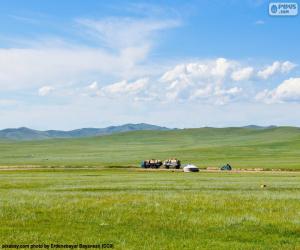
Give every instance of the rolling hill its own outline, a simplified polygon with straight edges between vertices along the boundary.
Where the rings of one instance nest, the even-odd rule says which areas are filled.
[[[41,166],[88,167],[95,166],[118,167],[137,167],[142,160],[154,158],[163,160],[173,156],[182,160],[183,164],[192,162],[200,167],[217,167],[228,162],[236,168],[261,168],[300,169],[300,129],[293,127],[270,127],[265,129],[249,128],[209,128],[145,131],[135,131],[99,136],[94,137],[24,141],[14,141],[0,140],[0,166],[24,165]]]
[[[104,128],[85,128],[68,131],[54,130],[41,131],[28,128],[24,127],[18,128],[12,128],[0,130],[0,138],[4,139],[15,140],[36,140],[56,138],[66,138],[89,137],[102,135],[105,135],[124,132],[142,130],[169,130],[168,128],[159,126],[142,123],[138,124],[126,124],[118,126],[112,126]]]

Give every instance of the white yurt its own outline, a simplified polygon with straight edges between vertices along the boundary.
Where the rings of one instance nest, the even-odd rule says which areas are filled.
[[[200,169],[196,166],[192,164],[189,164],[187,165],[183,168],[184,173],[185,172],[198,172],[199,170]]]

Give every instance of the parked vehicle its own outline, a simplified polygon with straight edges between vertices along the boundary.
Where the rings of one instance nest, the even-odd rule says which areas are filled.
[[[145,160],[141,162],[141,167],[144,168],[161,168],[159,167],[163,164],[161,160],[152,159],[150,160]]]
[[[180,160],[179,160],[175,158],[171,159],[168,159],[163,162],[164,167],[167,169],[172,168],[179,169],[181,165],[181,164]]]

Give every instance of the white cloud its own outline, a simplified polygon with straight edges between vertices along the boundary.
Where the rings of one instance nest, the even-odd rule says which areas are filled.
[[[253,67],[247,67],[240,69],[233,72],[232,71],[231,78],[235,81],[240,81],[249,80],[252,75],[253,75],[254,71]]]
[[[104,98],[115,98],[128,99],[132,101],[150,101],[155,100],[162,103],[167,102],[181,102],[198,101],[203,103],[216,104],[224,104],[239,100],[253,99],[253,89],[251,89],[252,80],[256,73],[254,67],[246,65],[240,62],[223,58],[216,58],[218,59],[192,62],[188,63],[181,63],[166,71],[161,76],[153,75],[138,77],[131,77],[134,81],[129,81],[127,77],[120,81],[110,84],[105,83],[100,85],[96,79],[89,85],[83,88],[79,87],[74,93],[91,96],[96,96]],[[295,65],[288,61],[275,63],[276,72],[279,63],[279,71],[282,73],[287,72],[293,68]],[[245,84],[244,81],[250,81]]]
[[[224,59],[226,58],[216,58],[218,59],[200,62],[196,62],[185,64],[179,64],[172,69],[166,72],[161,76],[160,81],[165,84],[166,92],[165,100],[201,100],[204,102],[219,104],[224,104],[230,101],[242,91],[242,89],[235,86],[226,86],[225,81],[233,70],[239,67],[239,63],[235,61]]]
[[[257,75],[262,78],[265,79],[269,78],[271,76],[276,73],[276,72],[280,70],[280,66],[281,66],[280,62],[277,61],[272,64],[273,65],[268,66],[264,69],[258,72]]]
[[[238,87],[235,87],[231,88],[225,91],[226,94],[229,94],[234,95],[240,93],[242,90],[243,89]]]
[[[266,67],[262,70],[258,71],[257,76],[263,79],[267,79],[272,76],[278,73],[288,73],[297,66],[289,61],[282,62],[278,61],[274,61],[273,64]]]
[[[161,78],[161,81],[166,82],[180,79],[181,80],[185,79],[188,80],[196,79],[207,80],[215,79],[214,80],[218,81],[222,79],[226,76],[227,72],[234,67],[236,63],[234,61],[230,61],[224,58],[218,58],[215,60],[211,60],[200,62],[194,62],[185,64],[181,64],[177,65],[172,69],[164,73]]]
[[[144,63],[154,43],[157,32],[181,25],[179,21],[170,19],[166,20],[155,19],[125,18],[108,18],[99,20],[83,19],[77,20],[79,30],[83,31],[86,39],[92,38],[96,46],[91,47],[83,46],[65,41],[61,39],[37,39],[37,43],[26,42],[18,46],[18,48],[4,48],[0,49],[0,88],[6,90],[29,89],[40,87],[46,82],[52,82],[59,86],[69,84],[78,84],[89,81],[91,78],[100,80],[104,77],[107,79],[131,79],[141,77],[145,71],[151,72],[151,69],[146,67]],[[85,36],[90,33],[90,37]]]
[[[254,65],[248,65],[242,62],[223,58],[217,58],[217,59],[180,64],[176,65],[171,69],[167,71],[160,77],[159,82],[164,83],[165,87],[162,85],[161,89],[165,89],[166,94],[164,100],[199,100],[205,103],[223,104],[238,100],[242,100],[246,101],[252,99],[256,92],[255,88],[258,82],[261,84],[257,87],[264,85],[263,81],[276,74],[283,74],[288,73],[296,67],[296,64],[289,61],[274,61],[271,65],[261,69]],[[279,88],[276,93],[276,99],[282,99],[281,88]],[[261,99],[265,92],[261,91],[256,98]],[[267,91],[268,95],[270,95],[270,91]]]
[[[114,17],[111,17],[100,20],[82,19],[78,19],[77,22],[82,26],[87,28],[86,33],[97,39],[103,43],[104,45],[113,49],[121,49],[133,47],[146,46],[150,46],[153,40],[153,35],[158,31],[171,28],[176,27],[180,25],[180,21],[171,19],[161,20],[145,18]]]
[[[300,78],[289,78],[281,83],[278,87],[272,90],[265,90],[261,92],[260,92],[256,95],[256,99],[267,103],[294,102],[300,102]]]
[[[211,69],[211,74],[217,77],[221,77],[221,78],[225,77],[225,76],[230,68],[233,68],[235,64],[233,61],[228,61],[227,59],[223,58],[218,58],[217,60],[216,58],[215,64]]]
[[[112,84],[102,88],[101,91],[102,92],[105,94],[117,95],[124,94],[134,94],[138,93],[143,90],[148,82],[148,79],[146,78],[142,78],[144,79],[139,79],[133,82],[127,82],[126,80]]]
[[[93,82],[92,84],[88,86],[89,93],[93,95],[91,96],[97,96],[110,98],[114,98],[116,97],[121,98],[125,98],[131,96],[135,96],[133,97],[139,98],[139,96],[143,96],[146,95],[149,79],[147,78],[142,78],[132,82],[129,82],[125,80],[111,84],[102,87],[98,86],[98,82]]]
[[[101,49],[90,49],[79,47],[77,48],[49,48],[27,49],[0,49],[0,86],[3,89],[23,89],[42,86],[44,82],[54,82],[59,85],[71,82],[79,82],[86,81],[91,75],[96,76],[103,76],[107,75],[111,77],[134,77],[140,74],[138,64],[140,60],[145,57],[147,52],[139,49],[132,48],[121,54],[111,54]],[[135,65],[136,71],[132,71]]]
[[[295,65],[297,64],[294,64],[289,61],[286,61],[282,63],[281,66],[281,72],[284,73],[288,73],[297,66]]]
[[[48,95],[55,90],[52,86],[44,86],[40,88],[39,87],[38,94],[40,96],[46,96]]]
[[[141,101],[147,101],[155,99],[161,103],[177,101],[185,101],[198,100],[204,102],[215,104],[224,104],[229,102],[236,98],[242,92],[242,88],[228,84],[224,84],[224,80],[231,74],[229,74],[239,63],[222,58],[217,59],[204,62],[196,62],[185,64],[181,64],[174,66],[174,68],[164,73],[159,79],[155,78],[152,78],[151,85],[148,77],[142,78],[129,82],[125,80],[117,82],[112,84],[106,85],[100,87],[97,82],[94,82],[88,86],[89,95],[112,98],[116,97],[121,98],[128,98]]]
[[[228,89],[218,87],[212,85],[208,85],[203,88],[198,89],[193,92],[190,99],[196,99],[207,100],[207,102],[211,102],[214,104],[219,105],[223,105],[228,103],[232,101],[238,94],[242,92],[242,88],[237,87],[227,88]]]
[[[89,85],[88,88],[89,90],[93,91],[97,91],[98,89],[98,83],[95,81]]]

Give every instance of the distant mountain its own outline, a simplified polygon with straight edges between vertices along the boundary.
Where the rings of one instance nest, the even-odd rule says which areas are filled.
[[[244,128],[259,129],[263,129],[276,128],[277,126],[272,125],[268,126],[264,126],[252,125],[246,125],[248,126],[244,126]]]
[[[106,135],[125,132],[143,130],[170,130],[169,128],[143,123],[138,124],[126,124],[118,126],[112,126],[104,128],[85,128],[68,131],[52,130],[42,131],[30,129],[25,127],[17,128],[12,128],[0,130],[0,139],[19,140],[35,140],[57,138],[69,138],[90,137],[95,136]]]

